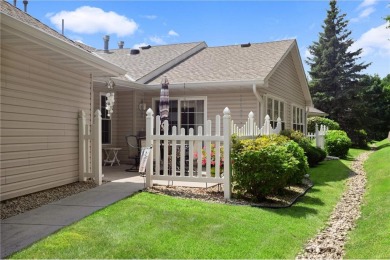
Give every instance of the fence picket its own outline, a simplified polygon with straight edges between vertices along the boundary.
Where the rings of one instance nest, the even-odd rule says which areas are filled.
[[[175,176],[176,174],[177,156],[177,142],[174,137],[176,137],[177,133],[177,128],[178,127],[174,126],[172,128],[172,136],[171,147],[172,151],[171,166],[171,174]]]
[[[197,155],[197,177],[200,178],[202,177],[202,144],[203,146],[202,141],[196,141]],[[203,128],[204,127],[200,126],[198,128],[198,136],[203,136]]]
[[[220,178],[220,158],[221,160],[220,150],[221,144],[220,146],[220,141],[216,141],[215,144],[215,178]],[[216,136],[220,136],[220,117],[218,114],[216,117],[216,121],[215,134]]]
[[[188,157],[189,163],[189,175],[190,177],[194,177],[193,165],[194,157],[194,141],[189,141],[189,153]],[[189,132],[189,136],[193,136],[194,134],[194,129],[192,128],[190,128]]]

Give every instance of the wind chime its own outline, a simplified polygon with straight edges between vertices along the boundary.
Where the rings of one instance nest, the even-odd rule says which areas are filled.
[[[114,90],[115,84],[113,80],[111,79],[107,82],[108,92],[106,95],[106,107],[105,107],[107,112],[107,116],[110,117],[113,113],[113,109],[115,101],[115,95]]]

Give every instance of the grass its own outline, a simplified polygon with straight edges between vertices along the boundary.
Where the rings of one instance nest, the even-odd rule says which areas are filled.
[[[208,203],[145,193],[140,193],[109,206],[74,224],[65,228],[54,234],[11,256],[11,258],[162,258],[294,258],[303,247],[307,240],[314,236],[325,224],[340,196],[345,186],[345,181],[348,175],[350,161],[346,160],[326,162],[309,170],[315,185],[299,202],[290,208],[284,209],[262,209],[245,206],[238,206]]]
[[[362,213],[361,217],[357,222],[356,228],[351,232],[349,241],[346,246],[346,258],[367,258],[376,259],[381,258],[390,259],[390,165],[389,161],[390,157],[390,141],[384,140],[375,144],[380,149],[370,156],[364,165],[368,180],[362,208]]]

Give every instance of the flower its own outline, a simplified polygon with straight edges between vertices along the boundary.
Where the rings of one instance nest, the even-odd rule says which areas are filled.
[[[210,155],[210,160],[211,166],[215,166],[216,164],[216,146],[215,144],[211,144]],[[207,158],[206,147],[203,147],[202,150],[202,166],[206,166],[207,160]],[[223,146],[220,146],[220,160],[219,164],[221,168],[222,167],[224,162],[223,153],[224,153]],[[196,153],[194,153],[194,159],[196,159],[198,158],[198,154]]]

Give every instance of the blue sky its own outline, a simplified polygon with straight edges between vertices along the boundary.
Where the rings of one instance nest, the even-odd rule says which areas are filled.
[[[30,0],[28,6],[28,12],[36,18],[61,32],[61,20],[65,19],[65,36],[100,49],[103,48],[103,35],[110,34],[110,48],[117,48],[117,42],[121,40],[125,41],[125,48],[131,48],[147,44],[155,45],[202,41],[206,42],[210,46],[220,46],[253,42],[263,42],[295,38],[298,42],[302,60],[306,60],[308,54],[307,49],[312,42],[318,40],[318,33],[322,30],[321,26],[326,16],[326,11],[329,7],[329,1],[185,1],[75,1],[55,0],[50,1]],[[373,63],[364,73],[372,74],[376,73],[383,77],[390,73],[390,29],[385,29],[385,22],[383,18],[390,13],[389,1],[371,0],[359,1],[338,1],[338,5],[342,13],[346,13],[350,22],[348,27],[352,32],[352,37],[355,41],[355,48],[364,48],[361,61]],[[23,9],[22,1],[18,0],[18,7]],[[306,71],[309,66],[305,65]]]

